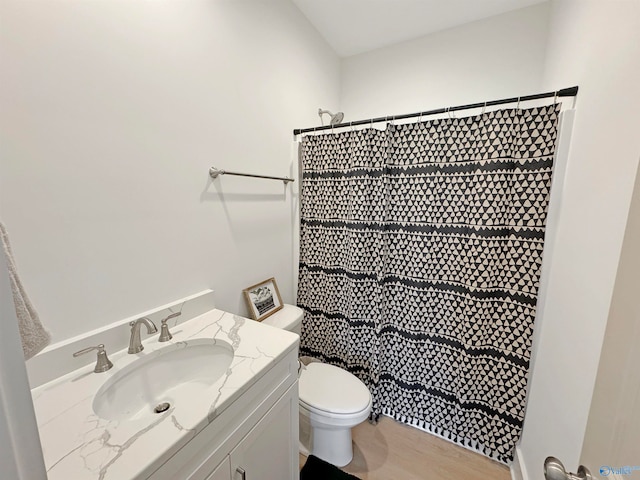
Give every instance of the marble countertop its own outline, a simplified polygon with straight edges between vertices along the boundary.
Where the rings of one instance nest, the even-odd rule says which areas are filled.
[[[108,354],[114,365],[109,371],[97,374],[93,372],[93,365],[75,371],[32,390],[32,394],[47,472],[49,480],[118,479],[145,478],[209,424],[267,371],[298,344],[298,336],[242,317],[218,310],[213,310],[172,328],[173,340],[159,344],[157,334],[148,337],[143,333],[144,350],[138,354],[128,354],[125,350]],[[173,343],[183,343],[202,338],[219,339],[228,342],[234,348],[234,357],[226,373],[210,388],[211,395],[193,399],[188,408],[172,408],[157,416],[125,421],[109,421],[96,416],[92,407],[94,395],[106,381],[125,367],[138,359]]]

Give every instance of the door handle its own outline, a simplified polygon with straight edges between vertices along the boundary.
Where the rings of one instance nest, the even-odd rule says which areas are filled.
[[[237,466],[236,471],[240,476],[240,479],[242,480],[246,480],[246,471],[242,468]]]
[[[588,469],[582,465],[579,466],[577,474],[566,472],[565,468],[561,462],[557,458],[550,456],[545,459],[544,466],[544,474],[546,480],[593,480],[593,477]]]

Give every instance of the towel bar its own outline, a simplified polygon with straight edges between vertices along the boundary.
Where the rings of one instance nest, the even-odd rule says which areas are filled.
[[[283,181],[285,185],[289,182],[294,182],[295,180],[291,178],[287,177],[280,177],[260,175],[243,173],[235,172],[228,171],[211,167],[209,171],[209,175],[214,179],[221,175],[229,175],[250,177],[268,179],[279,180]]]

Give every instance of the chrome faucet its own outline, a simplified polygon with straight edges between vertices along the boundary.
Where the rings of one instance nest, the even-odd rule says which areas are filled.
[[[105,350],[104,344],[100,344],[93,347],[89,347],[74,353],[73,352],[73,357],[77,357],[84,354],[88,353],[94,350],[97,350],[97,362],[94,368],[94,373],[101,373],[106,371],[113,367],[112,362],[108,359],[107,354]]]
[[[141,352],[144,348],[141,342],[140,333],[140,328],[143,323],[146,325],[148,334],[152,334],[157,332],[157,329],[154,323],[147,317],[142,317],[135,321],[130,322],[131,330],[130,345],[129,343],[128,353],[133,354]]]

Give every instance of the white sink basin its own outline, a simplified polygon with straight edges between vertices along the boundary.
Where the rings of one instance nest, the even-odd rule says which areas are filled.
[[[189,399],[202,398],[214,383],[224,375],[233,358],[233,349],[231,345],[221,340],[205,339],[197,339],[171,345],[149,354],[127,366],[110,378],[97,392],[93,404],[93,410],[100,417],[107,420],[132,420],[155,415],[170,408],[189,408]]]

